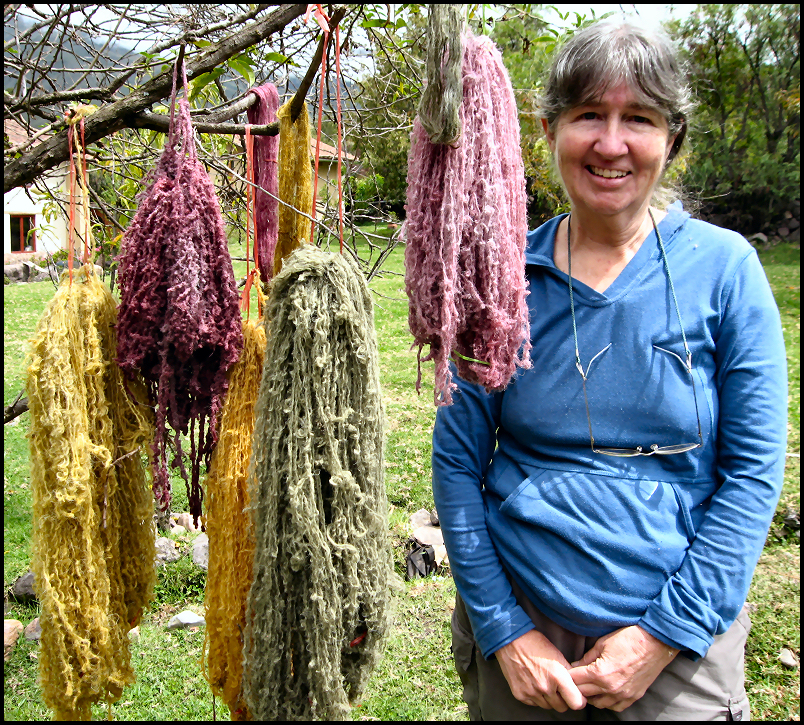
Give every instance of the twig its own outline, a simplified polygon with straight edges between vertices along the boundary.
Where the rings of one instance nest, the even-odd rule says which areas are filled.
[[[4,425],[29,410],[29,402],[27,397],[22,397],[25,391],[23,388],[18,394],[14,402],[4,409]]]

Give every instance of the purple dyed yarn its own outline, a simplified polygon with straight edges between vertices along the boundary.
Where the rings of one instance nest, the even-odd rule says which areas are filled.
[[[207,462],[217,440],[216,423],[227,388],[227,371],[238,359],[243,343],[239,300],[220,209],[211,181],[196,154],[188,102],[182,98],[175,123],[171,112],[171,128],[166,146],[156,168],[150,173],[150,186],[138,197],[139,208],[124,237],[119,263],[121,301],[118,319],[118,364],[130,378],[139,372],[147,383],[152,404],[156,407],[156,431],[154,441],[154,492],[158,507],[164,511],[169,509],[170,493],[167,465],[168,423],[173,430],[176,453],[170,465],[179,466],[188,489],[190,511],[195,518],[201,514],[200,465]],[[185,465],[179,433],[190,435],[190,481]]]
[[[273,262],[278,236],[278,167],[277,163],[279,140],[278,136],[254,136],[254,154],[255,182],[261,189],[255,190],[256,239],[258,264],[261,279],[266,282],[272,278],[273,270]],[[248,122],[257,126],[277,122],[276,112],[279,106],[279,97],[277,88],[269,83],[249,91],[257,96],[257,102],[247,109]]]
[[[463,38],[464,50],[462,69],[464,94],[460,110],[462,134],[456,147],[432,144],[417,117],[414,123],[408,169],[405,233],[406,290],[409,298],[409,327],[419,348],[419,390],[421,377],[421,360],[435,360],[435,405],[450,405],[455,386],[448,363],[452,357],[460,378],[483,385],[489,392],[506,387],[517,367],[529,368],[531,364],[524,253],[527,229],[524,169],[521,157],[518,117],[512,87],[500,53],[490,39],[466,33]],[[421,359],[422,346],[429,345],[429,354]],[[489,363],[483,364],[463,359],[460,355]]]

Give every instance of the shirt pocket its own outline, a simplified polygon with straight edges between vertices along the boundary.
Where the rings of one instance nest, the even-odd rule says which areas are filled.
[[[659,590],[668,577],[677,571],[695,534],[692,518],[684,497],[667,481],[616,478],[583,472],[564,472],[536,468],[502,503],[499,509],[502,520],[494,522],[501,527],[505,523],[512,532],[512,540],[529,541],[534,550],[550,552],[570,564],[565,570],[570,578],[582,571],[591,579],[597,577],[611,586],[624,586],[628,589],[642,587]],[[506,535],[500,531],[501,546],[505,546]]]

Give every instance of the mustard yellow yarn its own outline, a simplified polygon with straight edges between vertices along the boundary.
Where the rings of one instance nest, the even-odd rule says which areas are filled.
[[[138,621],[152,594],[155,581],[152,486],[138,452],[148,452],[152,434],[152,416],[145,405],[135,403],[125,394],[121,374],[116,364],[115,303],[109,291],[88,266],[74,272],[72,286],[65,272],[60,286],[38,323],[29,358],[27,385],[31,422],[29,437],[33,502],[33,569],[41,610],[40,678],[44,701],[58,719],[90,719],[92,702],[118,700],[124,686],[134,681],[127,633]],[[144,387],[129,382],[132,395],[144,402]]]
[[[241,694],[243,633],[247,595],[251,585],[254,544],[253,528],[250,514],[245,510],[249,502],[247,480],[254,425],[254,408],[260,384],[266,344],[264,325],[245,320],[243,324],[244,347],[240,358],[231,371],[228,393],[219,426],[220,438],[212,458],[205,486],[206,528],[210,544],[210,551],[205,598],[205,675],[214,694],[221,697],[230,709],[233,719],[245,719],[247,710]]]
[[[278,239],[274,259],[274,276],[281,270],[283,261],[292,251],[302,243],[310,240],[311,224],[309,219],[301,215],[281,202],[283,201],[304,212],[308,215],[312,215],[313,193],[313,179],[310,158],[310,128],[308,111],[305,104],[295,122],[291,122],[290,101],[280,107],[277,112],[279,123],[278,180],[278,195],[281,200],[278,206]]]

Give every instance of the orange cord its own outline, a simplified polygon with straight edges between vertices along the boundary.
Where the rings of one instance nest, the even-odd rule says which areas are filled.
[[[336,47],[335,51],[336,71],[337,122],[337,150],[338,154],[337,167],[338,203],[339,232],[340,244],[340,253],[343,254],[344,232],[343,207],[342,172],[342,121],[340,79],[341,75],[339,58],[340,54],[339,26],[335,27],[335,39]]]
[[[75,178],[76,172],[74,160],[72,139],[74,128],[73,126],[68,126],[68,148],[70,164],[69,171],[69,218],[68,241],[68,266],[70,285],[72,284],[73,278],[73,267],[75,224]]]
[[[320,4],[310,4],[305,15],[305,23],[313,11],[315,19],[321,28],[324,35],[318,117],[315,163],[315,179],[310,242],[314,245],[315,223],[318,190],[320,149],[322,126],[323,108],[327,50],[330,33],[328,27],[329,19]],[[336,94],[337,100],[337,151],[338,155],[337,164],[338,210],[340,247],[340,253],[343,254],[344,232],[342,176],[342,123],[340,81],[340,57],[339,26],[336,26],[335,31]]]
[[[322,128],[324,88],[326,72],[326,61],[329,32],[325,30],[324,37],[321,72],[320,94],[318,110],[317,137],[316,142],[314,191],[312,209],[311,236],[310,243],[314,245],[315,224],[318,189],[320,148]]]
[[[82,196],[84,216],[84,255],[83,264],[89,264],[92,251],[91,244],[91,223],[89,211],[88,186],[87,158],[85,136],[85,124],[83,115],[80,119],[81,144],[78,150],[79,159],[82,174],[80,183],[82,188]]]
[[[246,160],[247,197],[246,234],[246,258],[247,268],[246,281],[241,298],[240,309],[246,311],[248,320],[250,317],[250,292],[253,284],[257,290],[258,314],[260,320],[263,315],[263,296],[260,283],[257,236],[254,151],[254,138],[251,132],[251,125],[246,123],[245,130]],[[254,269],[249,269],[250,250],[253,250],[254,262]],[[254,243],[250,245],[250,229],[253,230]]]
[[[245,286],[241,298],[240,309],[246,311],[248,320],[250,317],[250,291],[252,280],[249,263],[250,257],[250,231],[252,219],[253,201],[254,196],[253,189],[253,137],[251,133],[251,125],[246,123],[245,129],[246,163],[246,178],[247,182],[246,187],[247,204],[246,217],[246,248],[245,253],[247,269]],[[254,229],[255,239],[255,249],[256,247],[256,224]]]

